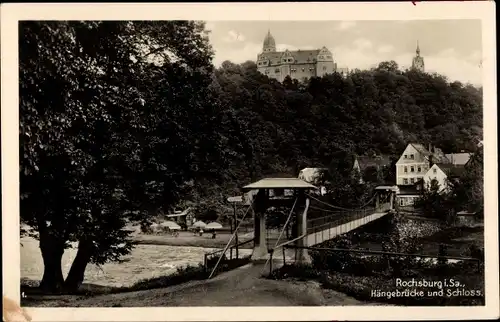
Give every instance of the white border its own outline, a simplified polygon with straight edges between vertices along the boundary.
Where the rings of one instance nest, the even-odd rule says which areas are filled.
[[[4,295],[18,301],[20,294],[19,286],[20,274],[19,226],[18,125],[18,65],[17,24],[19,20],[63,19],[94,20],[167,20],[178,19],[213,20],[282,20],[407,20],[478,19],[482,21],[484,112],[485,184],[485,201],[487,210],[485,214],[486,280],[486,307],[474,307],[425,308],[419,307],[371,307],[367,306],[345,307],[297,307],[221,308],[217,307],[201,308],[89,308],[85,309],[59,308],[28,308],[34,321],[235,321],[243,318],[248,321],[304,321],[308,320],[437,319],[495,318],[499,316],[498,241],[496,106],[496,72],[495,3],[490,1],[444,2],[418,2],[415,6],[410,1],[403,3],[287,3],[151,4],[1,4],[2,124],[2,165],[3,275]]]

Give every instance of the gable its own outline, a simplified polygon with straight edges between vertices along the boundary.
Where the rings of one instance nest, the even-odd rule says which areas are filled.
[[[426,155],[425,155],[414,146],[414,144],[408,144],[404,151],[397,162],[397,164],[408,163],[422,163],[427,161]],[[412,160],[411,155],[414,155],[413,159]]]

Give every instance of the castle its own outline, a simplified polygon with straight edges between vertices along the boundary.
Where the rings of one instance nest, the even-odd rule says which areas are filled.
[[[412,61],[412,69],[418,70],[422,72],[426,71],[425,70],[425,67],[424,60],[422,56],[420,56],[420,50],[418,41],[417,40],[416,55]]]
[[[320,77],[326,74],[330,74],[336,72],[347,74],[348,70],[346,68],[338,69],[336,63],[334,62],[332,53],[325,47],[313,50],[303,50],[291,51],[287,50],[280,52],[276,50],[276,42],[269,30],[263,42],[263,50],[257,57],[257,65],[258,71],[267,76],[276,79],[281,82],[288,76],[294,79],[303,81],[309,78],[317,76]]]

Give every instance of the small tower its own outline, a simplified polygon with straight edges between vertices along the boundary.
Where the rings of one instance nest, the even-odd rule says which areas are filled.
[[[422,72],[426,71],[425,70],[424,58],[421,56],[420,55],[420,50],[418,41],[417,39],[416,55],[413,59],[412,64],[412,69],[418,70]]]
[[[269,29],[268,32],[264,40],[263,45],[263,51],[264,53],[271,52],[276,52],[276,45],[274,37],[271,34]]]

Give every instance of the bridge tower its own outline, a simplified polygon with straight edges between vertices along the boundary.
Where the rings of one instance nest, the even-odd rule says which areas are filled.
[[[283,206],[288,206],[292,208],[293,213],[291,216],[295,215],[297,220],[296,231],[298,237],[307,235],[307,214],[309,207],[310,201],[307,195],[308,191],[319,189],[318,188],[300,179],[294,178],[266,178],[243,187],[243,191],[257,191],[254,198],[252,210],[254,213],[254,246],[252,256],[252,261],[265,261],[268,257],[270,249],[269,250],[266,240],[267,233],[266,228],[266,212],[270,207]],[[310,260],[306,249],[296,249],[296,262],[309,262]],[[301,247],[307,246],[307,238],[297,238],[295,245]],[[277,191],[289,193],[276,194]]]

